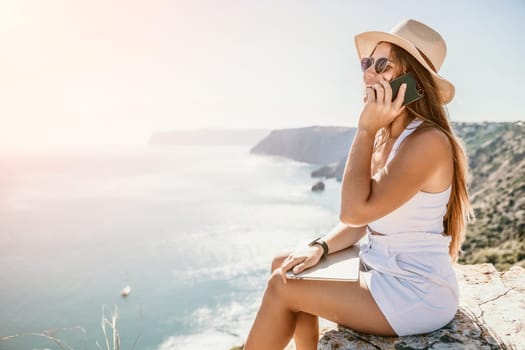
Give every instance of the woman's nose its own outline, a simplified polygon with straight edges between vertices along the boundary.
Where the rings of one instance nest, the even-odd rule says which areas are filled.
[[[376,77],[377,73],[376,74],[375,69],[373,66],[369,66],[364,72],[365,77],[369,78],[373,78]]]
[[[373,83],[377,80],[377,73],[376,73],[373,71],[369,71],[370,68],[364,72],[364,82],[369,85]]]

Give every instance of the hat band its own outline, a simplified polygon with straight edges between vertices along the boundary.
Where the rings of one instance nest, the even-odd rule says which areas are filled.
[[[419,49],[416,46],[417,51],[418,51],[425,61],[436,74],[437,72],[437,71],[435,67],[428,57]]]

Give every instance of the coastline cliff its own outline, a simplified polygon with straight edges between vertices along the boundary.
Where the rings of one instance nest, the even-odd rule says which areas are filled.
[[[249,152],[253,154],[259,154],[281,156],[297,161],[315,164],[324,164],[344,162],[355,133],[355,128],[339,127],[332,127],[310,126],[312,127],[276,130],[272,131],[268,136],[257,143]]]

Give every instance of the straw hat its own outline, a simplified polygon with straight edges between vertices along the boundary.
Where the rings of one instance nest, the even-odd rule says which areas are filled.
[[[442,103],[446,104],[452,100],[454,96],[454,85],[439,75],[437,74],[446,56],[446,45],[440,34],[426,25],[413,19],[409,19],[400,23],[389,32],[371,31],[362,33],[355,36],[355,42],[359,58],[368,57],[373,51],[376,45],[382,41],[388,42],[396,45],[404,49],[409,53],[431,73],[438,88]]]

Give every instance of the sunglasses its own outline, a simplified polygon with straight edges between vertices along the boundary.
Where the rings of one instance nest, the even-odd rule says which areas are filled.
[[[383,57],[381,57],[375,60],[371,57],[365,57],[361,59],[361,70],[364,72],[369,68],[375,63],[374,69],[377,74],[380,74],[386,71],[389,66],[391,61],[387,58]]]

